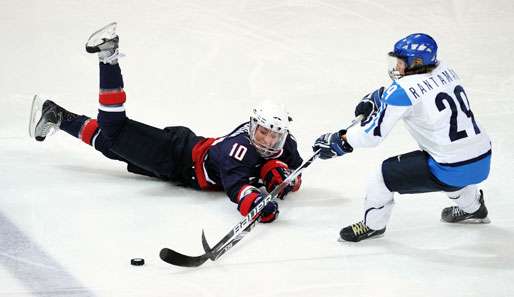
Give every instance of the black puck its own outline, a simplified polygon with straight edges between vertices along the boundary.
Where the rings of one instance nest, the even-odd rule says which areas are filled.
[[[137,266],[141,266],[145,264],[145,262],[143,258],[135,258],[131,259],[131,265]]]

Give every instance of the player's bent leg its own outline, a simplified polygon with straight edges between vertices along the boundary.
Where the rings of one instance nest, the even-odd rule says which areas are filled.
[[[346,227],[340,231],[340,240],[356,242],[373,237],[378,238],[385,232],[387,223],[390,217],[394,203],[393,194],[385,185],[382,174],[381,167],[376,172],[372,173],[369,178],[366,193],[364,219],[361,221]]]
[[[126,95],[123,89],[124,85],[120,67],[117,60],[118,56],[119,38],[116,32],[116,23],[111,23],[95,32],[89,37],[86,43],[86,51],[89,53],[97,53],[99,60],[99,74],[100,78],[99,89],[99,112],[97,117],[99,126],[102,130],[103,136],[107,138],[114,138],[123,126],[126,120],[124,104],[126,100]]]
[[[384,185],[388,192],[397,192],[401,194],[409,194],[433,192],[439,191],[454,192],[463,188],[446,185],[434,177],[429,168],[427,160],[428,156],[426,152],[420,151],[414,151],[408,153],[386,159],[382,164],[381,170],[383,181],[379,174],[374,185]],[[385,225],[389,217],[392,206],[392,198],[383,187],[377,186],[376,188],[370,187],[370,193],[367,192],[365,220],[356,224],[347,227],[341,230],[342,239],[356,241],[372,237],[368,234],[374,235],[373,231],[379,231],[381,227]],[[370,195],[373,189],[376,189],[376,195]],[[348,239],[343,238],[343,233],[348,234]],[[377,230],[372,229],[377,227]]]
[[[196,135],[185,127],[170,129],[159,129],[128,119],[125,112],[124,104],[126,100],[123,79],[118,61],[119,55],[119,38],[116,32],[116,23],[111,23],[95,32],[91,35],[86,43],[86,52],[98,54],[100,75],[98,125],[101,130],[101,134],[94,143],[100,146],[102,142],[111,146],[109,152],[122,159],[128,163],[128,171],[139,174],[161,178],[161,179],[182,181],[187,184],[191,183],[192,169],[191,151],[193,144],[197,139]]]
[[[488,217],[488,211],[485,205],[483,191],[478,189],[477,185],[469,185],[458,191],[454,192],[447,192],[448,197],[454,201],[458,205],[456,206],[447,207],[442,210],[441,217],[442,221],[450,223],[490,223],[490,219]]]
[[[401,194],[412,194],[434,192],[440,191],[453,192],[462,189],[462,187],[457,187],[444,184],[434,177],[428,165],[428,153],[419,150],[388,158],[382,164],[382,171],[386,187],[392,192],[397,192]]]
[[[99,128],[97,121],[86,116],[76,114],[65,109],[53,101],[46,99],[46,100],[36,95],[32,104],[29,128],[29,135],[39,141],[43,141],[54,132],[61,130],[93,147],[107,157],[111,159],[125,161],[110,150],[112,143],[104,136]]]

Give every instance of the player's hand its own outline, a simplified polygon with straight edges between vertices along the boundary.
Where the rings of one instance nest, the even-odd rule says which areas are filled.
[[[381,98],[385,88],[382,87],[370,93],[363,97],[357,105],[355,109],[355,116],[363,115],[365,120],[371,115],[377,112],[381,105]]]
[[[281,161],[277,160],[270,160],[261,167],[260,173],[260,177],[264,184],[268,193],[272,191],[284,181],[291,173],[291,172],[287,164]],[[290,192],[295,192],[299,190],[302,181],[301,176],[297,176],[294,180],[281,191],[277,195],[278,198],[283,199]]]
[[[259,204],[266,197],[256,188],[251,186],[245,185],[241,191],[240,198],[238,202],[238,209],[243,216],[247,216],[253,208]],[[277,217],[279,213],[278,204],[276,201],[271,201],[261,210],[260,214],[259,221],[263,223],[270,223],[274,221]]]
[[[337,156],[341,156],[345,154],[353,151],[353,149],[348,143],[343,140],[341,136],[345,134],[347,130],[343,130],[333,133],[327,133],[320,136],[315,142],[312,148],[314,152],[320,151],[319,155],[321,159],[329,159]]]
[[[263,209],[261,212],[261,215],[259,219],[259,222],[264,223],[270,223],[274,221],[278,216],[279,214],[278,203],[275,201],[270,201]],[[262,194],[260,199],[256,200],[256,206],[263,198],[264,200],[264,195],[263,197]]]

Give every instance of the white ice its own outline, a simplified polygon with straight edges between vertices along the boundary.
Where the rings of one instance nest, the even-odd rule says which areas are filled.
[[[514,296],[514,175],[513,170],[514,4],[511,0],[483,1],[392,0],[388,1],[315,0],[123,1],[1,0],[0,9],[0,296],[295,296]],[[41,144],[28,137],[27,126],[31,97],[36,93],[51,98],[70,110],[95,117],[97,108],[98,69],[96,57],[84,53],[84,42],[91,32],[112,21],[118,21],[122,52],[128,56],[121,61],[128,98],[126,106],[130,117],[155,126],[184,125],[205,136],[220,136],[247,119],[251,104],[264,97],[286,104],[294,118],[293,130],[303,157],[309,157],[311,143],[320,134],[341,128],[352,119],[355,102],[368,91],[388,83],[386,54],[395,41],[407,34],[421,31],[433,35],[440,45],[439,58],[452,65],[464,80],[474,114],[493,139],[493,163],[490,177],[483,185],[492,223],[488,225],[453,225],[440,223],[440,209],[451,204],[443,193],[399,196],[384,238],[345,245],[336,241],[340,228],[361,219],[366,177],[388,156],[417,149],[401,123],[380,147],[358,151],[337,160],[317,161],[305,171],[303,189],[280,203],[280,220],[270,225],[260,225],[218,261],[194,269],[171,266],[158,259],[159,250],[166,246],[194,256],[202,253],[200,238],[202,227],[213,244],[241,219],[235,207],[222,193],[202,193],[126,172],[123,164],[109,160],[78,140],[60,131]],[[134,257],[145,258],[147,265],[135,268],[128,263]]]

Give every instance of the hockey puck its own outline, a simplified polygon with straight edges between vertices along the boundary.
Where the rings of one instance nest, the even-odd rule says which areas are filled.
[[[135,258],[131,259],[131,265],[137,266],[141,266],[145,264],[145,262],[143,258]]]

